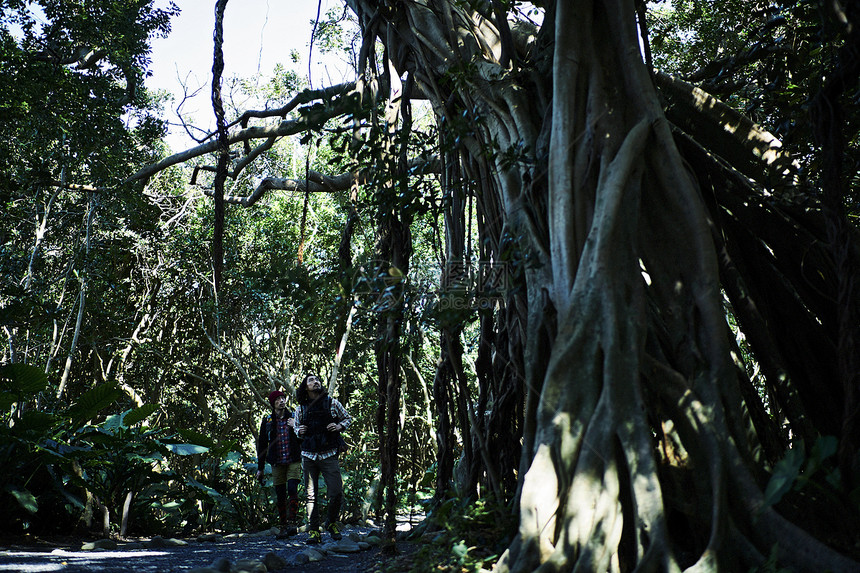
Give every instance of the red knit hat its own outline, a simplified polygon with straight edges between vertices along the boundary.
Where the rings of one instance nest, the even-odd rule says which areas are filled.
[[[276,401],[278,397],[285,396],[284,392],[283,392],[279,390],[274,390],[276,391],[272,391],[268,396],[268,399],[272,407],[274,408],[275,402]]]

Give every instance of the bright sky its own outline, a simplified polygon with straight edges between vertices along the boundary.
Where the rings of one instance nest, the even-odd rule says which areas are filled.
[[[232,0],[227,3],[224,21],[224,78],[235,76],[248,78],[261,74],[268,77],[278,62],[302,75],[307,76],[308,46],[312,30],[310,21],[317,16],[318,0]],[[192,114],[201,127],[211,128],[215,124],[210,99],[211,74],[214,46],[213,36],[215,0],[174,0],[181,10],[181,14],[172,20],[172,31],[169,38],[154,39],[151,54],[153,76],[145,82],[150,89],[165,89],[177,99],[165,112],[169,122],[177,121],[171,108],[181,101],[184,81],[190,90],[203,87],[198,96],[183,106],[183,112]],[[347,81],[345,67],[330,58],[321,61],[316,49],[313,58],[319,62],[312,67],[312,85],[318,88]],[[177,151],[194,143],[189,140],[181,143],[181,129],[172,128],[169,143]],[[331,8],[344,6],[343,0],[321,0],[320,18]],[[302,59],[298,68],[291,63],[290,52],[297,49]],[[168,5],[168,0],[156,0],[156,6],[162,8]]]

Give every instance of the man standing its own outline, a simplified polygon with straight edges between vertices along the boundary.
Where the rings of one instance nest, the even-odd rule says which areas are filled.
[[[308,499],[309,531],[308,543],[316,544],[321,542],[319,507],[319,478],[321,473],[326,485],[328,499],[327,516],[325,527],[333,540],[341,539],[340,526],[337,522],[343,499],[343,488],[338,456],[341,446],[345,444],[339,433],[351,426],[352,418],[340,402],[329,396],[316,375],[307,375],[297,389],[297,398],[299,405],[295,417],[298,425],[295,429],[298,436],[302,438],[302,463]]]
[[[280,539],[297,534],[298,494],[298,487],[301,477],[301,455],[299,442],[291,428],[295,429],[295,420],[286,406],[286,395],[277,389],[269,394],[268,399],[272,408],[272,413],[265,415],[262,420],[257,440],[258,470],[256,475],[258,480],[263,483],[263,472],[266,462],[271,463],[279,521],[281,529],[276,538]]]

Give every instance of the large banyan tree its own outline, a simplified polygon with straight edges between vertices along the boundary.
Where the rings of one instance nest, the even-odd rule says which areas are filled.
[[[387,112],[372,119],[387,126],[391,194],[403,193],[412,164],[406,156],[411,100],[428,100],[439,127],[439,155],[433,163],[446,199],[447,262],[464,262],[467,221],[474,209],[480,240],[480,260],[507,269],[506,286],[480,314],[481,341],[476,362],[479,395],[469,395],[463,373],[462,322],[444,320],[440,363],[435,378],[439,494],[453,481],[465,495],[492,495],[514,503],[519,529],[495,568],[500,571],[745,571],[772,559],[800,571],[857,571],[857,513],[847,501],[858,480],[857,240],[847,217],[841,94],[857,88],[854,17],[831,2],[825,14],[846,47],[818,94],[808,94],[817,140],[800,159],[731,106],[651,65],[644,5],[634,0],[548,0],[527,6],[505,0],[347,0],[363,33],[356,84],[310,93],[279,110],[248,113],[220,137],[222,146],[292,134],[363,102],[389,98]],[[840,482],[811,491],[768,486],[770,476],[824,457],[823,450],[836,439]],[[396,416],[399,375],[396,345],[380,345],[380,430],[387,433],[383,458],[397,448],[391,416]],[[404,271],[409,266],[408,216],[380,208],[380,254]],[[288,182],[272,177],[259,188],[346,188],[351,177]],[[286,114],[316,96],[329,103],[292,121]],[[219,148],[214,142],[162,162],[157,168]],[[397,459],[383,460],[383,482],[391,487]],[[390,316],[379,332],[400,336]],[[268,116],[285,118],[276,125],[252,123]]]

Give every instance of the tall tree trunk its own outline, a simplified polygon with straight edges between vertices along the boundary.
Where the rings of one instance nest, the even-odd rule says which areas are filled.
[[[386,84],[390,86],[389,101],[383,123],[383,156],[380,163],[386,184],[383,189],[395,193],[377,194],[378,208],[377,264],[376,276],[382,279],[385,287],[378,305],[377,341],[375,346],[378,380],[377,427],[381,452],[381,487],[385,508],[385,537],[393,545],[396,530],[397,494],[396,478],[398,465],[400,400],[402,379],[401,338],[406,309],[406,281],[412,253],[411,218],[405,206],[393,196],[408,197],[409,181],[405,170],[412,114],[407,100],[411,78],[402,86],[398,76],[391,74],[391,67],[386,67]],[[402,136],[399,142],[394,137],[397,132]]]
[[[440,356],[436,368],[433,385],[433,394],[436,411],[436,426],[437,460],[435,494],[435,501],[440,502],[447,496],[453,478],[455,438],[454,433],[451,392],[453,385],[454,375],[447,348],[444,344],[440,351]]]
[[[411,368],[421,387],[423,402],[424,417],[423,420],[428,432],[431,437],[432,446],[434,455],[438,452],[438,445],[435,440],[436,432],[432,409],[432,403],[430,397],[430,393],[425,378],[416,364],[411,354],[407,352],[405,357]]]
[[[379,434],[381,462],[381,491],[385,501],[385,531],[387,538],[393,540],[396,526],[397,492],[396,481],[399,445],[399,421],[401,382],[401,350],[400,343],[405,307],[403,278],[408,270],[409,258],[411,254],[411,240],[409,227],[403,223],[394,212],[383,215],[381,226],[380,248],[376,251],[380,261],[389,261],[394,270],[379,269],[378,273],[389,277],[392,284],[388,287],[378,319],[376,349],[378,385],[377,430]]]
[[[821,146],[824,163],[823,172],[823,187],[828,246],[836,266],[838,279],[836,309],[836,336],[838,352],[838,377],[843,389],[843,400],[839,452],[840,468],[845,491],[849,492],[860,486],[860,364],[860,336],[856,330],[860,319],[860,261],[852,245],[855,235],[846,213],[846,190],[844,161],[846,144],[843,132],[845,123],[841,101],[843,93],[857,84],[860,73],[860,37],[852,28],[860,24],[860,19],[854,11],[849,11],[850,21],[841,21],[847,14],[834,14],[849,34],[846,43],[842,48],[824,85],[814,99],[811,108],[816,143]]]
[[[90,254],[92,231],[92,224],[95,213],[96,203],[96,199],[95,194],[90,193],[86,223],[85,254],[85,263],[80,275],[80,285],[77,317],[73,336],[61,378],[56,395],[57,399],[62,398],[64,392],[69,378],[74,357],[82,328],[86,305],[86,301],[89,259]]]
[[[29,291],[31,286],[34,273],[34,265],[40,251],[43,239],[47,229],[47,224],[52,212],[52,207],[62,188],[58,186],[54,190],[46,205],[41,221],[36,231],[34,239],[34,243],[23,284],[24,290]],[[61,183],[66,184],[62,180]]]
[[[120,538],[124,539],[127,535],[129,522],[130,514],[131,503],[133,498],[133,491],[129,490],[126,495],[124,500],[121,521],[120,534]]]
[[[351,330],[353,318],[357,310],[356,301],[349,295],[353,290],[353,273],[351,252],[353,232],[358,221],[358,216],[351,202],[349,212],[341,237],[338,253],[338,257],[340,272],[340,280],[342,296],[338,307],[340,311],[335,318],[336,331],[334,339],[340,341],[335,356],[329,383],[329,392],[333,395],[338,396],[338,376],[346,346],[347,340]]]

